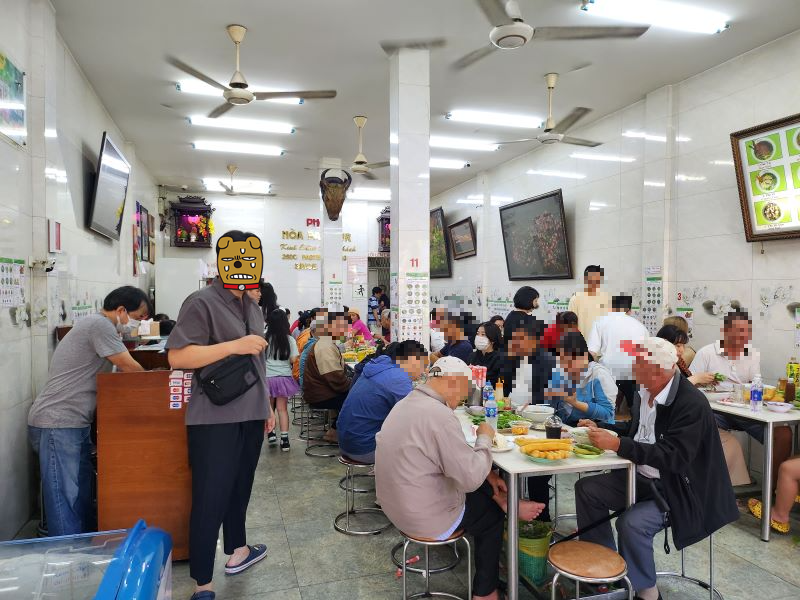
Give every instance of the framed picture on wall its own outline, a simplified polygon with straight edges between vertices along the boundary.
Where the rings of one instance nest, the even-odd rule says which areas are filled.
[[[457,260],[476,255],[476,240],[472,217],[467,218],[448,226],[448,231],[454,259]]]
[[[135,241],[136,255],[139,261],[143,260],[144,253],[143,252],[143,225],[142,221],[143,211],[144,210],[141,204],[137,202],[135,208],[136,210],[134,228]]]
[[[144,238],[142,250],[143,255],[141,260],[144,262],[150,262],[150,249],[149,238]]]
[[[572,273],[563,204],[562,190],[558,189],[545,194],[501,207],[499,211],[509,280],[564,279],[572,279]]]
[[[800,114],[788,117],[732,133],[730,137],[732,148],[745,235],[748,242],[800,237]]]
[[[156,247],[154,238],[150,238],[149,245],[149,261],[151,264],[155,264]]]
[[[450,278],[452,275],[450,251],[447,236],[444,213],[442,208],[437,208],[430,211],[430,278]]]
[[[27,106],[25,86],[25,72],[7,56],[0,51],[0,98],[6,106],[0,111],[0,138],[4,138],[20,146],[24,146],[27,138],[26,110]]]

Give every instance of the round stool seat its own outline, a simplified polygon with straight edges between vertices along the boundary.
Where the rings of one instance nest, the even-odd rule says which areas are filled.
[[[369,463],[357,461],[341,453],[338,459],[341,464],[357,467],[373,467],[375,463]]]
[[[627,567],[625,560],[616,552],[599,544],[581,541],[568,541],[554,544],[550,549],[548,555],[548,560],[555,569],[568,576],[589,580],[606,580],[620,578],[626,573]]]
[[[442,540],[438,540],[429,538],[417,537],[405,534],[406,533],[401,532],[401,536],[402,535],[413,542],[425,544],[441,544],[443,545],[451,543],[463,537],[463,530],[458,530],[446,539]]]

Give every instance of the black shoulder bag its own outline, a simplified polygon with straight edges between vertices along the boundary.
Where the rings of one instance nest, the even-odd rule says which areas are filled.
[[[202,369],[198,377],[200,385],[206,395],[214,405],[223,406],[240,397],[258,382],[259,375],[251,355],[232,355]],[[246,334],[250,334],[249,323],[244,319]]]

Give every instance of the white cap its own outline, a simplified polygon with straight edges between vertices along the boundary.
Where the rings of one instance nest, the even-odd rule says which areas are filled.
[[[640,341],[625,340],[620,342],[620,349],[627,354],[634,357],[641,357],[648,362],[658,366],[665,370],[672,369],[678,360],[677,353],[674,345],[670,342],[661,338],[655,337],[648,337]]]
[[[446,356],[437,360],[435,364],[431,368],[431,372],[440,376],[455,375],[464,375],[472,384],[472,371],[468,365],[462,360],[456,357]],[[438,373],[433,370],[438,369]]]

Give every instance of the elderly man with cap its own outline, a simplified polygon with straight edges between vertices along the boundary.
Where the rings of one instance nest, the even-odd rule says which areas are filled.
[[[616,525],[620,553],[627,562],[629,577],[640,599],[653,600],[661,597],[656,586],[656,571],[653,553],[653,537],[665,527],[672,527],[675,546],[681,549],[704,539],[739,516],[714,417],[706,397],[676,369],[677,355],[674,346],[664,339],[649,337],[637,342],[623,341],[620,347],[634,358],[633,375],[640,388],[634,399],[629,437],[615,437],[588,420],[578,423],[591,428],[589,435],[594,446],[613,451],[637,464],[637,501],[618,518]],[[626,475],[622,470],[579,480],[575,487],[579,531],[581,540],[597,543],[617,550],[609,521],[594,525],[608,516],[608,511],[624,509],[626,496]]]
[[[478,429],[474,448],[467,445],[460,422],[452,411],[467,399],[472,384],[470,368],[459,358],[445,357],[438,360],[429,371],[428,380],[395,405],[376,437],[375,472],[377,498],[384,512],[397,528],[413,537],[442,541],[461,530],[474,536],[475,574],[473,585],[474,599],[498,599],[499,565],[507,491],[504,481],[492,470],[491,446],[495,431],[485,422]],[[545,506],[531,501],[520,501],[519,519],[534,519]]]

